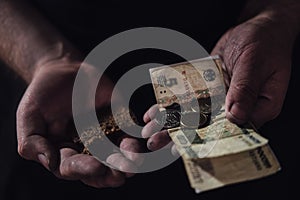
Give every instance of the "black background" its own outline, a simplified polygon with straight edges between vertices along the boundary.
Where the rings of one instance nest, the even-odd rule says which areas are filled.
[[[225,187],[198,195],[190,188],[183,164],[180,159],[166,168],[150,173],[139,174],[127,180],[123,187],[112,189],[96,189],[86,186],[78,181],[69,181],[59,180],[37,163],[22,159],[17,153],[15,122],[15,114],[18,103],[26,87],[23,81],[3,65],[0,66],[0,200],[13,199],[94,199],[152,199],[165,197],[191,199],[218,199],[222,198],[239,199],[278,198],[290,198],[298,190],[293,182],[298,180],[297,161],[299,155],[298,131],[299,115],[300,111],[299,106],[300,101],[297,86],[299,86],[300,44],[299,38],[294,48],[292,74],[288,92],[282,111],[279,117],[263,126],[260,133],[269,139],[270,144],[282,166],[282,170],[277,174],[261,179]],[[114,34],[126,29],[145,26],[159,26],[178,30],[192,37],[210,51],[224,31],[235,24],[235,18],[239,12],[241,5],[226,4],[215,1],[201,7],[191,5],[155,4],[146,12],[135,8],[133,3],[126,6],[122,5],[112,11],[105,8],[103,12],[109,16],[101,26],[94,28],[95,20],[88,25],[84,20],[98,16],[87,16],[84,11],[79,11],[64,4],[56,7],[54,1],[36,1],[36,4],[49,19],[54,24],[85,53],[104,39]],[[165,53],[157,53],[153,51],[132,53],[118,60],[114,64],[120,69],[119,64],[125,68],[139,64],[150,62],[172,63],[179,61],[178,57]],[[154,100],[154,96],[147,93],[141,93],[139,97],[148,99],[147,103],[138,105],[142,113]],[[63,11],[69,16],[78,16],[75,18],[60,18]],[[150,7],[141,3],[138,5],[143,8]],[[75,22],[80,22],[82,19],[82,24],[77,26]],[[73,1],[81,5],[82,1]],[[106,5],[108,9],[112,5]],[[102,33],[98,34],[101,28]],[[82,28],[83,24],[87,27]]]

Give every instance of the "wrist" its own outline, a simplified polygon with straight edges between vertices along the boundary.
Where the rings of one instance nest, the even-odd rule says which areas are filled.
[[[60,67],[68,68],[71,70],[78,71],[78,69],[83,60],[83,56],[79,51],[72,47],[69,47],[72,45],[66,45],[62,43],[58,43],[46,49],[44,53],[38,57],[33,65],[32,76],[29,82],[32,80],[39,70],[47,68],[62,68]],[[50,69],[48,70],[52,70],[54,69]]]

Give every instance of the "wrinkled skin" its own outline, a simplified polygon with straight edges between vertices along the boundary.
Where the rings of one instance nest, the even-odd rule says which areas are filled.
[[[120,146],[128,151],[126,154],[118,153],[113,153],[107,158],[107,162],[121,170],[120,171],[107,167],[92,156],[85,154],[81,154],[73,141],[73,137],[70,125],[72,118],[72,89],[79,64],[69,63],[62,61],[55,61],[45,64],[37,70],[19,105],[17,113],[17,127],[18,149],[20,155],[27,159],[36,161],[40,163],[49,170],[53,172],[57,177],[69,180],[80,180],[86,184],[98,188],[119,186],[124,183],[126,177],[132,176],[134,174],[121,172],[122,170],[126,171],[134,169],[142,161],[136,155],[129,152],[140,152],[142,148],[141,144],[135,139],[128,137],[122,137]],[[97,92],[95,104],[97,108],[107,105],[110,101],[110,93],[113,89],[111,82],[107,79],[103,79]],[[87,68],[86,75],[92,74],[92,70]],[[83,108],[90,109],[88,101],[86,105],[82,105]]]
[[[266,122],[271,120],[277,117],[281,110],[287,90],[291,68],[291,63],[292,43],[289,43],[287,37],[274,21],[266,18],[255,18],[236,27],[228,31],[220,40],[211,54],[219,54],[223,58],[225,66],[224,69],[226,75],[226,82],[229,87],[226,99],[226,115],[229,120],[238,124],[242,124],[248,121],[253,122],[258,128]]]
[[[59,61],[47,63],[36,71],[31,82],[22,99],[17,112],[18,151],[22,157],[39,162],[58,177],[70,180],[79,180],[91,186],[99,188],[106,187],[115,187],[124,183],[126,177],[131,177],[132,173],[124,173],[106,166],[91,156],[79,153],[73,142],[69,124],[72,119],[72,102],[71,98],[74,81],[78,68],[78,64]],[[250,121],[259,127],[266,122],[275,118],[280,112],[285,96],[290,75],[291,55],[293,42],[288,31],[274,20],[267,17],[257,16],[231,29],[223,35],[213,50],[212,55],[219,54],[224,62],[225,81],[228,88],[226,99],[226,117],[234,123],[241,124]],[[171,141],[166,131],[160,131],[155,123],[154,118],[157,107],[153,106],[144,115],[145,126],[142,131],[142,137],[149,138],[147,145],[150,150],[154,151],[161,148]],[[141,159],[134,154],[121,152],[111,154],[106,161],[120,170],[133,169],[141,163]],[[110,101],[109,95],[112,88],[111,83],[105,78],[102,89],[97,90],[96,103],[97,108],[107,105]],[[120,144],[122,148],[131,152],[141,152],[143,147],[135,138],[123,137]],[[88,101],[82,108],[91,109]],[[86,70],[87,75],[93,72]]]
[[[218,54],[222,58],[224,63],[223,68],[225,77],[225,81],[228,91],[226,98],[226,117],[231,121],[238,124],[243,124],[250,121],[257,127],[261,126],[265,123],[277,117],[281,110],[287,90],[291,68],[291,58],[293,43],[294,41],[282,24],[271,18],[259,15],[227,31],[221,38],[216,45],[211,54],[214,55]],[[153,106],[144,114],[144,121],[147,123],[142,132],[143,137],[150,137],[148,141],[148,148],[153,151],[158,149],[170,142],[170,137],[166,136],[165,131],[160,131],[156,129],[155,121],[153,120],[157,107]]]

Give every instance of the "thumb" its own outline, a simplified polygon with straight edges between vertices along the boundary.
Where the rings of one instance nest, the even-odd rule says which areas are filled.
[[[58,155],[54,147],[46,137],[46,128],[44,120],[42,116],[36,111],[29,111],[31,106],[22,106],[22,102],[18,108],[17,115],[17,128],[18,150],[19,154],[25,159],[32,160],[36,161],[40,163],[46,168],[51,171],[55,170],[57,166],[58,159]]]
[[[46,168],[50,171],[54,171],[56,169],[57,165],[57,155],[54,148],[47,139],[42,136],[38,135],[32,135],[24,138],[18,137],[18,151],[20,155],[24,158],[29,160],[33,160],[40,163]]]
[[[241,57],[235,62],[225,62],[228,63],[235,63],[235,65],[231,67],[232,71],[232,75],[228,91],[226,97],[225,107],[226,109],[226,117],[231,121],[238,124],[243,124],[248,122],[255,107],[262,83],[262,80],[265,80],[265,77],[262,77],[267,73],[258,72],[259,68],[256,66],[259,66],[252,56],[247,56],[247,54],[243,54],[246,55]]]

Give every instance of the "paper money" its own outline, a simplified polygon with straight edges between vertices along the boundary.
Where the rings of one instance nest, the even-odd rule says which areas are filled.
[[[216,56],[215,59],[209,58],[171,65],[154,68],[150,69],[151,78],[157,102],[160,108],[164,108],[170,106],[175,103],[181,104],[181,105],[186,103],[190,104],[194,99],[204,99],[212,96],[217,97],[218,95],[222,96],[224,93],[224,89],[222,81],[221,72],[221,65],[220,60]]]
[[[230,122],[225,118],[216,123],[216,122],[204,128],[200,129],[190,129],[186,130],[182,129],[168,129],[169,134],[176,146],[179,152],[186,159],[195,159],[204,157],[209,158],[224,156],[230,154],[238,153],[242,151],[246,151],[260,147],[268,143],[268,140],[264,138],[258,134],[252,129],[242,128]]]
[[[165,126],[184,162],[185,168],[188,175],[191,186],[198,192],[209,190],[231,184],[263,177],[274,173],[280,170],[280,166],[276,158],[268,144],[268,140],[257,133],[253,128],[237,126],[226,119],[224,106],[225,100],[225,92],[221,67],[222,63],[219,57],[209,57],[203,59],[172,65],[150,69],[150,73],[157,102],[161,112],[165,116]],[[188,118],[187,115],[191,116],[198,115],[198,118],[192,117]]]
[[[192,187],[196,189],[196,191],[201,192],[208,190],[243,181],[250,180],[266,176],[274,173],[280,170],[280,166],[272,151],[268,145],[268,140],[258,134],[252,129],[239,127],[224,118],[217,123],[213,123],[205,128],[195,130],[169,129],[170,135],[183,159],[188,176]],[[224,120],[224,124],[220,122]]]
[[[267,144],[263,146],[255,149],[234,154],[230,154],[225,156],[211,158],[193,159],[183,159],[190,183],[193,188],[195,188],[196,192],[201,192],[213,189],[227,185],[244,181],[251,180],[263,177],[277,172],[281,168],[277,160],[270,147]]]

